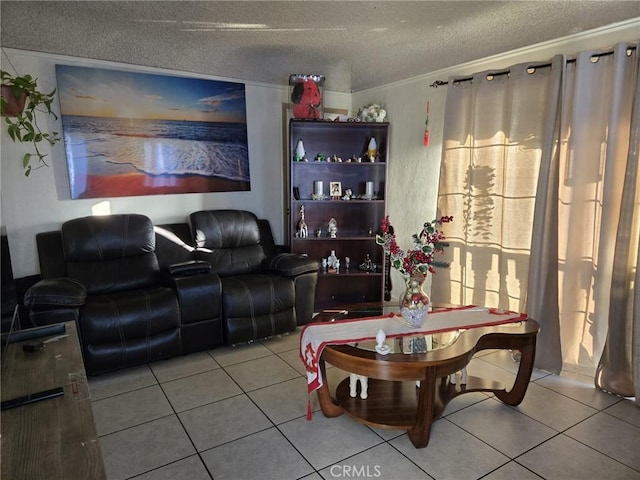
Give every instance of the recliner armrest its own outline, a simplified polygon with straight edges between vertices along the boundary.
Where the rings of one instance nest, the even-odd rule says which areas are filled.
[[[308,273],[317,272],[320,266],[318,261],[307,256],[308,255],[303,255],[288,253],[280,253],[264,259],[262,263],[262,268],[266,270],[286,276],[292,277]]]
[[[24,304],[29,307],[42,307],[47,306],[58,307],[78,307],[85,304],[87,294],[84,285],[72,278],[53,278],[41,280],[28,289],[24,297]]]
[[[168,271],[171,277],[173,278],[210,273],[212,269],[210,264],[206,261],[202,260],[192,260],[190,261],[173,264],[168,267]]]

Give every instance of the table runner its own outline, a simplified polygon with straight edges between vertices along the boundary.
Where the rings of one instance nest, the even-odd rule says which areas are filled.
[[[309,394],[322,386],[323,382],[318,366],[318,362],[323,350],[326,345],[339,345],[375,339],[377,332],[382,328],[387,338],[432,334],[454,330],[485,326],[489,326],[526,320],[527,314],[469,305],[468,306],[445,309],[429,312],[424,327],[417,329],[407,327],[399,313],[394,313],[384,316],[350,319],[331,322],[320,322],[307,324],[301,332],[300,347],[300,357],[306,368]]]

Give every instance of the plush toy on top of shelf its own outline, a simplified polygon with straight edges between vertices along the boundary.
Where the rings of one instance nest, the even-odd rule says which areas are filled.
[[[294,105],[292,112],[295,119],[311,119],[316,120],[322,118],[322,93],[319,84],[311,78],[298,78],[295,82],[291,94],[291,100]]]

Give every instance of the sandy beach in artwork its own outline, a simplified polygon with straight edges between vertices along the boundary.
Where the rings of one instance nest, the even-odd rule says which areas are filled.
[[[86,179],[86,188],[79,194],[78,198],[87,198],[125,196],[192,193],[199,192],[244,191],[250,191],[250,181],[237,181],[207,176],[189,175],[176,176],[172,175],[153,176],[138,172],[104,176],[96,175],[88,175]]]

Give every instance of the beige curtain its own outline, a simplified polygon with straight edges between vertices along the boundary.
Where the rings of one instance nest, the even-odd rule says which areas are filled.
[[[529,69],[528,63],[511,67],[508,74],[477,73],[471,81],[449,79],[443,140],[444,144],[439,191],[438,214],[454,216],[454,222],[447,225],[446,234],[450,247],[445,251],[452,266],[446,270],[439,270],[432,282],[432,298],[438,302],[481,305],[525,312],[530,258],[532,226],[536,201],[536,186],[546,132],[556,115],[560,76],[551,68]],[[556,102],[544,100],[555,97]]]
[[[498,82],[483,81],[485,73],[456,87],[454,78],[448,88],[439,205],[441,212],[458,216],[456,235],[452,242],[451,286],[434,281],[432,296],[442,302],[477,303],[527,311],[542,324],[535,366],[557,373],[562,368],[593,374],[598,366],[596,385],[605,390],[638,398],[639,343],[638,296],[638,240],[640,236],[640,189],[638,171],[638,51],[621,44],[612,52],[581,52],[573,62],[556,57],[549,68],[541,68],[528,75],[519,74],[521,66],[509,69],[517,74]],[[536,99],[527,110],[519,110],[520,96]],[[486,116],[485,99],[497,102]]]
[[[638,296],[639,280],[638,265],[640,234],[640,178],[638,171],[640,156],[638,145],[640,141],[640,82],[638,52],[619,43],[610,57],[595,57],[585,54],[577,58],[575,80],[576,90],[592,88],[602,92],[601,100],[590,99],[588,113],[599,119],[598,130],[588,129],[584,121],[574,121],[574,132],[578,132],[576,125],[580,124],[584,136],[597,136],[601,150],[599,157],[601,192],[595,195],[598,215],[597,236],[592,243],[596,270],[592,276],[593,294],[594,357],[588,359],[597,362],[596,385],[600,388],[620,395],[636,397],[636,403],[640,404],[640,384],[637,377],[640,373],[640,320]],[[574,350],[566,361],[582,364],[581,351]],[[580,340],[582,349],[585,336],[581,335],[575,339]],[[587,112],[576,112],[577,116]]]

